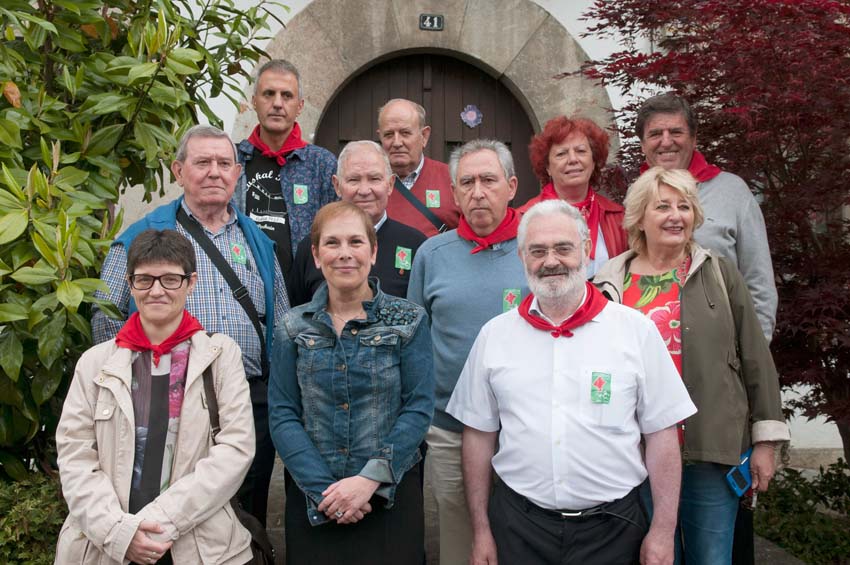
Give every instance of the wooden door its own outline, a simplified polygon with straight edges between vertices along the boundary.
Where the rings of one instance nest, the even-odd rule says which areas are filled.
[[[475,138],[492,138],[505,142],[513,154],[519,186],[513,205],[519,205],[538,193],[540,186],[532,171],[528,155],[528,144],[534,132],[526,113],[511,92],[500,82],[474,66],[451,57],[441,55],[419,54],[399,57],[378,64],[355,77],[337,94],[325,110],[316,132],[315,143],[337,154],[351,140],[370,139],[377,141],[377,109],[391,98],[407,98],[424,106],[432,129],[430,141],[426,149],[426,156],[446,163],[453,148]],[[461,121],[461,113],[467,105],[475,105],[483,116],[480,125],[471,129]]]

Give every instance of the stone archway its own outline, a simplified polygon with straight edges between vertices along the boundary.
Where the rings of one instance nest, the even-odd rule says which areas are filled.
[[[376,62],[402,52],[441,52],[473,63],[504,84],[523,105],[536,131],[549,119],[561,114],[580,114],[604,125],[611,125],[610,102],[606,90],[581,77],[553,78],[559,73],[576,70],[587,58],[586,53],[554,16],[531,0],[315,0],[298,13],[265,49],[273,57],[287,58],[300,69],[305,106],[299,121],[305,138],[311,141],[324,109],[348,80]],[[256,122],[255,113],[249,108],[238,117],[234,126],[234,139],[245,139]],[[439,14],[444,16],[444,32],[419,30],[419,14]],[[612,155],[619,143],[613,138]]]

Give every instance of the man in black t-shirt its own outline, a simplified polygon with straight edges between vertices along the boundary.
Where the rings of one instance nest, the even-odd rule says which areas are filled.
[[[320,207],[337,199],[331,180],[336,166],[336,158],[330,151],[305,142],[297,119],[305,105],[298,70],[288,61],[276,58],[261,66],[257,72],[252,103],[259,122],[249,137],[238,144],[238,159],[243,168],[233,197],[235,205],[253,220],[275,243],[284,278],[288,280],[296,244],[308,234],[314,217]]]

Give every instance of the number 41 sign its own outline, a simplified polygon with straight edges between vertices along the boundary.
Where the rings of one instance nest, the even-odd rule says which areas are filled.
[[[419,29],[427,31],[443,31],[444,27],[444,16],[435,14],[419,14]]]

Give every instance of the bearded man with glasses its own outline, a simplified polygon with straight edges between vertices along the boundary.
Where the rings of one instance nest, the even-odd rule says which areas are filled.
[[[146,229],[174,229],[192,242],[197,260],[197,281],[194,292],[187,298],[186,309],[209,331],[228,335],[240,346],[250,389],[257,435],[256,456],[240,492],[240,500],[245,508],[265,525],[269,484],[274,461],[274,448],[268,433],[267,391],[268,357],[275,325],[289,308],[284,281],[272,242],[253,221],[230,203],[241,171],[234,145],[226,133],[212,126],[193,126],[182,138],[171,169],[177,182],[184,190],[184,195],[156,209],[129,227],[113,242],[102,269],[101,278],[109,288],[109,292],[98,292],[97,298],[114,304],[124,319],[138,310],[131,292],[126,265],[126,251],[137,235]],[[112,319],[101,309],[96,308],[92,320],[93,338],[96,344],[113,339],[123,324],[123,319]],[[134,288],[154,283],[152,279],[133,280]],[[178,281],[169,277],[158,281],[166,286]]]

